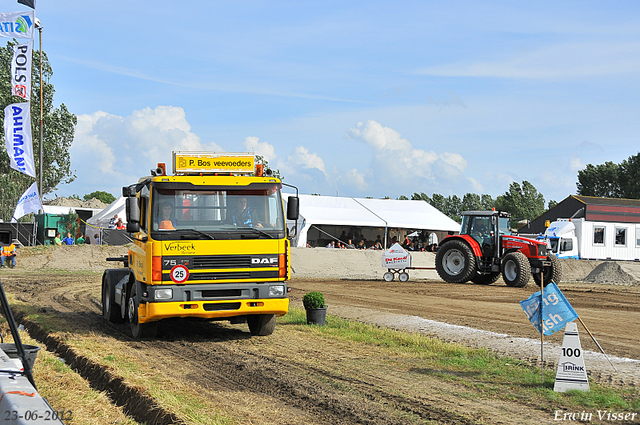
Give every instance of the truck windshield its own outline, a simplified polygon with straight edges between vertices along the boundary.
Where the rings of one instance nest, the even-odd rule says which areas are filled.
[[[248,230],[257,237],[277,237],[274,232],[284,232],[284,223],[279,185],[269,184],[256,187],[233,190],[189,190],[154,188],[152,197],[150,231],[162,233],[171,233],[183,230],[195,230],[199,232],[224,232],[229,235],[244,233]]]

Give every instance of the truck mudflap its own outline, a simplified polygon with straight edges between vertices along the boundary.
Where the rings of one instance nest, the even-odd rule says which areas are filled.
[[[288,312],[289,302],[289,298],[279,299],[249,299],[214,301],[189,301],[150,303],[141,303],[138,309],[138,319],[140,323],[152,322],[168,318],[183,317],[181,318],[192,317],[207,319],[222,318],[231,318],[235,316],[239,316],[255,314],[274,314],[279,317],[284,315]]]

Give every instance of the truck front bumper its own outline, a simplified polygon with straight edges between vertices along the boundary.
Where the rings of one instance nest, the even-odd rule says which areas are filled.
[[[181,318],[192,317],[205,319],[228,318],[239,316],[261,314],[274,314],[278,316],[283,316],[288,312],[289,298],[272,298],[270,299],[239,299],[207,301],[149,302],[141,303],[138,310],[139,323],[143,323],[156,321],[168,318]]]

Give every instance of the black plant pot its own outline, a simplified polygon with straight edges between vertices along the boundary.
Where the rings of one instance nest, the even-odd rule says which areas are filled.
[[[327,307],[322,308],[312,308],[306,309],[307,319],[307,324],[313,324],[321,326],[325,326],[326,313]]]

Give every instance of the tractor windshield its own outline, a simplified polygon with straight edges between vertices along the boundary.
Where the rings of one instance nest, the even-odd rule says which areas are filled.
[[[499,234],[502,235],[511,235],[512,233],[509,219],[505,217],[500,217],[499,220]]]

